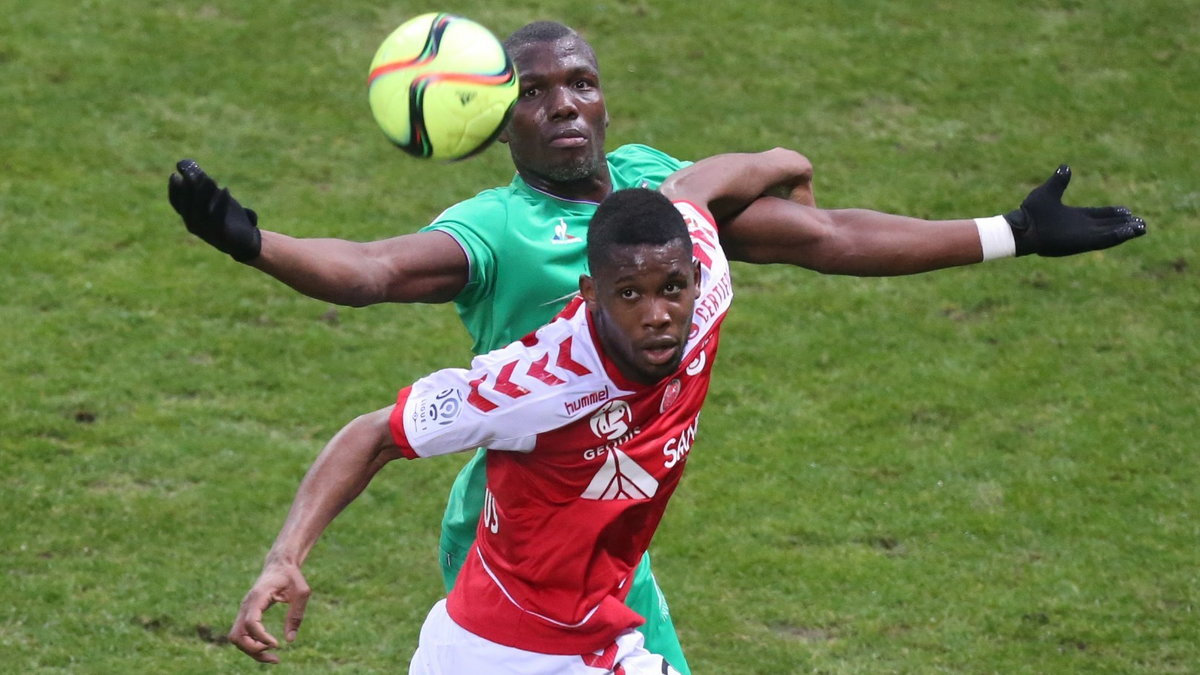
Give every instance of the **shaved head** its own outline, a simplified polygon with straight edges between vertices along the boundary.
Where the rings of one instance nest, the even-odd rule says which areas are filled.
[[[575,37],[586,43],[576,31],[562,23],[551,21],[537,21],[525,25],[514,32],[504,41],[503,46],[510,55],[529,44],[549,42],[553,42],[566,37]]]

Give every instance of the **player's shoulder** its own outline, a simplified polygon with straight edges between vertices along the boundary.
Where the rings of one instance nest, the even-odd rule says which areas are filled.
[[[564,378],[583,377],[598,372],[590,366],[597,361],[597,354],[586,318],[586,305],[581,297],[576,296],[551,320],[534,331],[506,346],[475,357],[472,367],[494,368],[497,363],[509,363],[515,360],[530,362],[546,360],[548,355],[557,367],[565,369]]]
[[[507,221],[513,198],[513,190],[510,185],[483,190],[472,197],[454,204],[438,215],[426,229],[435,229],[439,226],[457,224],[470,227],[486,223],[490,229],[502,228]]]
[[[607,157],[611,166],[618,168],[629,166],[637,166],[658,167],[672,172],[689,164],[653,147],[642,144],[625,144],[608,153]]]
[[[479,395],[492,402],[492,409],[503,410],[518,406],[527,409],[530,404],[545,406],[565,421],[584,411],[578,403],[587,392],[600,391],[615,394],[620,390],[608,375],[603,358],[595,346],[586,318],[586,307],[581,298],[575,298],[555,319],[510,345],[476,357],[471,364],[471,377]],[[576,401],[574,405],[558,408],[563,401]]]

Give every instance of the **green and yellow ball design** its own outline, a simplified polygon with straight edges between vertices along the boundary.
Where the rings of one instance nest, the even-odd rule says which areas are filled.
[[[501,44],[488,29],[468,19],[444,13],[429,13],[414,18],[402,24],[385,39],[377,51],[371,64],[368,82],[370,107],[374,118],[388,139],[406,152],[417,157],[453,160],[467,157],[485,149],[502,131],[519,89],[515,67]]]

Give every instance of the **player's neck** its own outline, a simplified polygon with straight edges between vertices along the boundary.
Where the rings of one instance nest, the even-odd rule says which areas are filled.
[[[581,179],[570,181],[555,181],[539,176],[521,174],[527,185],[538,191],[560,199],[575,201],[599,203],[612,192],[612,182],[606,165],[595,174]]]

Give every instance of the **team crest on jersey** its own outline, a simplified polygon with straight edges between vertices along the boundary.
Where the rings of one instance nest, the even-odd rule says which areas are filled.
[[[675,378],[669,383],[664,392],[660,405],[660,413],[664,412],[676,402],[679,396],[681,389],[681,383],[679,379]]]
[[[582,242],[581,238],[573,235],[568,232],[568,226],[564,218],[559,218],[559,222],[554,229],[554,235],[550,242],[554,244],[568,244]]]
[[[419,432],[427,432],[433,425],[444,426],[452,423],[458,418],[462,408],[462,394],[457,389],[449,388],[439,393],[431,399],[422,399],[411,413],[415,428]]]
[[[629,425],[632,421],[632,411],[626,402],[620,400],[615,400],[607,403],[595,412],[590,419],[589,423],[592,431],[599,439],[616,440],[626,435],[630,429]]]

